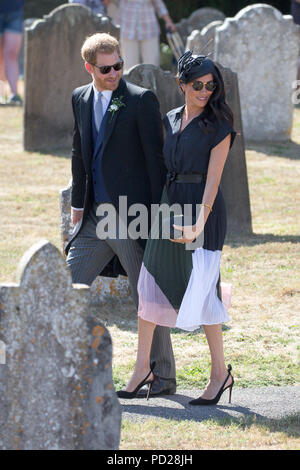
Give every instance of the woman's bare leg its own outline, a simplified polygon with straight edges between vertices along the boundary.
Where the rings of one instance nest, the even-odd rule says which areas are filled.
[[[138,317],[138,346],[136,362],[134,371],[132,376],[126,388],[126,391],[131,392],[135,389],[142,380],[146,377],[150,370],[150,354],[154,330],[155,330],[156,324],[148,322],[144,320],[140,317]],[[154,379],[153,373],[151,374],[146,381]]]
[[[12,94],[17,94],[17,86],[19,75],[19,66],[18,59],[20,50],[22,43],[22,34],[11,32],[4,32],[3,37],[3,53],[5,68],[5,74],[7,78]]]
[[[223,345],[222,324],[215,325],[203,325],[210,351],[211,357],[211,370],[210,381],[201,397],[205,399],[210,399],[214,398],[217,394],[228,374],[226,365],[225,365]],[[226,384],[227,386],[232,382],[232,378],[230,376]]]
[[[3,53],[3,35],[4,34],[0,35],[0,98],[4,99],[5,95],[5,84],[6,80],[5,69]]]

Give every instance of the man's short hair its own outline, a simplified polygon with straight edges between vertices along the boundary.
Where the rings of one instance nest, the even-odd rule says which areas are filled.
[[[111,35],[107,33],[96,33],[86,38],[83,44],[81,49],[81,53],[83,60],[91,64],[96,64],[97,54],[100,53],[107,54],[111,54],[117,52],[120,57],[120,48],[119,43],[117,39]]]

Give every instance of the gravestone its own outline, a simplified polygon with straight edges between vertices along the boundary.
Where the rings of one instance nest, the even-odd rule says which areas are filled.
[[[130,69],[130,72],[123,75],[125,80],[144,88],[152,90],[157,97],[160,105],[160,110],[163,117],[169,110],[184,105],[184,97],[178,87],[175,76],[171,72],[162,70],[160,67],[148,64],[140,64]]]
[[[238,75],[228,68],[223,67],[220,63],[217,63],[223,77],[224,81],[227,102],[234,114],[234,128],[237,133],[234,143],[228,154],[222,176],[220,186],[226,203],[227,221],[228,233],[252,233],[251,211],[246,162],[245,146],[240,101]]]
[[[104,326],[96,321],[90,313],[90,296],[89,287],[82,285],[72,285],[70,273],[63,258],[55,247],[47,241],[41,241],[26,252],[22,259],[18,269],[19,283],[0,284],[0,338],[6,349],[5,364],[0,364],[0,450],[76,450],[117,449],[119,445],[121,417],[121,411],[112,380],[112,347],[110,335]]]
[[[223,23],[223,21],[213,21],[202,29],[201,31],[195,30],[188,36],[186,46],[186,50],[192,50],[196,54],[202,54],[206,55],[214,53],[215,43],[215,29]]]
[[[64,252],[64,249],[70,239],[71,239],[74,228],[73,224],[72,224],[70,215],[71,213],[71,196],[72,178],[69,182],[68,186],[60,191],[60,215],[61,213],[60,230],[61,236],[62,252]]]
[[[191,31],[197,30],[201,31],[205,26],[212,22],[217,20],[222,21],[225,19],[225,15],[220,11],[214,8],[206,7],[197,10],[192,13],[189,18],[182,20],[176,24],[176,28],[182,39],[184,44],[186,44],[187,37],[193,32]]]
[[[237,74],[219,64],[224,79],[227,101],[233,111],[235,119],[234,127],[238,134],[227,158],[221,181],[221,187],[225,200],[227,209],[228,227],[229,232],[252,232],[250,204],[244,142]],[[160,68],[153,65],[145,65],[141,64],[131,69],[130,73],[124,76],[126,80],[142,87],[150,89],[155,93],[159,101],[162,117],[171,109],[175,108],[184,104],[184,96],[179,90],[174,76],[169,72],[163,72]]]
[[[109,18],[99,15],[94,15],[90,9],[84,6],[67,4],[59,7],[41,20],[37,21],[25,31],[25,92],[24,115],[24,149],[31,151],[46,151],[71,147],[73,122],[71,103],[72,90],[91,81],[90,75],[85,71],[83,60],[80,53],[82,44],[87,36],[97,32],[109,32],[117,38],[120,30],[114,26]]]
[[[121,275],[117,278],[112,278],[101,276],[97,276],[90,288],[90,300],[92,305],[95,304],[100,305],[104,308],[120,308],[121,306],[134,311],[136,310],[130,295],[130,288],[126,277]],[[61,219],[60,223],[61,243],[61,248],[63,255],[65,247],[71,238],[74,227],[72,224],[70,215],[71,213],[71,195],[72,179],[66,188],[62,189],[60,192],[60,209]]]
[[[243,9],[233,18],[227,18],[215,31],[215,60],[238,74],[244,131],[245,138],[249,140],[263,141],[268,140],[276,140],[280,141],[289,139],[291,135],[293,114],[293,104],[291,98],[293,91],[292,84],[296,78],[300,41],[300,27],[294,24],[292,16],[288,15],[283,16],[277,9],[265,4],[254,4]]]
[[[0,364],[5,364],[6,362],[6,347],[5,343],[1,340],[0,341]]]
[[[20,51],[18,60],[19,64],[19,74],[22,78],[24,75],[24,70],[25,66],[24,61],[24,39],[25,29],[30,27],[34,22],[38,20],[37,18],[28,18],[23,21],[23,32],[22,43]]]

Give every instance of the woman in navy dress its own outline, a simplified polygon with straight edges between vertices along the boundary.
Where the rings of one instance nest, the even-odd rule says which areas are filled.
[[[185,96],[185,105],[169,112],[164,119],[166,134],[164,149],[164,157],[168,175],[161,202],[176,208],[173,212],[178,215],[164,219],[162,225],[158,214],[154,225],[157,229],[159,236],[153,236],[154,230],[148,239],[138,283],[139,301],[138,317],[139,329],[138,351],[135,369],[126,389],[118,392],[119,398],[133,398],[144,384],[149,384],[148,394],[154,379],[154,364],[150,364],[150,350],[154,329],[157,324],[192,331],[202,326],[205,332],[211,353],[211,370],[210,381],[201,397],[189,403],[195,405],[207,405],[217,403],[224,390],[229,387],[231,397],[233,382],[230,364],[226,370],[224,359],[222,333],[222,323],[229,320],[228,313],[222,301],[220,285],[220,259],[226,233],[226,211],[223,197],[219,185],[227,156],[235,137],[232,112],[225,101],[224,83],[220,71],[212,60],[205,56],[194,56],[189,50],[180,59],[178,65],[178,83]],[[166,226],[174,228],[169,236],[165,236]],[[186,206],[190,209],[188,218],[185,211]],[[174,236],[180,232],[180,238]]]

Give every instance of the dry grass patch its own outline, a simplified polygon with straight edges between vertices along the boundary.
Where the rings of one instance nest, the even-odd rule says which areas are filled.
[[[221,268],[222,280],[233,283],[232,307],[229,312],[232,321],[223,328],[226,361],[232,363],[237,386],[243,387],[265,385],[284,385],[299,383],[299,308],[300,294],[299,277],[300,269],[299,244],[300,238],[299,199],[300,145],[300,109],[296,108],[292,141],[284,144],[273,143],[249,145],[247,151],[247,160],[253,227],[253,235],[229,234],[224,247]],[[46,238],[60,249],[60,235],[59,190],[66,186],[70,178],[70,159],[65,155],[47,155],[22,151],[22,110],[18,108],[0,107],[0,203],[1,227],[0,250],[0,282],[13,281],[18,263],[25,250],[42,238]],[[299,420],[292,418],[278,422],[257,423],[253,420],[241,422],[237,421],[177,422],[160,419],[150,420],[145,423],[132,423],[125,420],[122,425],[121,449],[288,449],[299,447],[299,436],[294,429]],[[178,385],[183,388],[203,388],[208,380],[210,359],[205,337],[202,331],[190,334],[172,329],[173,344],[176,361]],[[113,342],[114,381],[117,388],[127,382],[133,368],[137,344],[136,313],[131,306],[121,319],[118,308],[101,314],[111,334]]]
[[[22,152],[22,110],[18,108],[2,107],[0,111],[1,158],[0,163],[0,203],[1,225],[0,254],[1,254],[0,281],[14,281],[16,267],[23,253],[34,243],[42,238],[46,238],[60,249],[60,240],[59,225],[60,221],[59,198],[59,190],[66,186],[71,176],[69,158],[37,153]]]
[[[225,352],[227,361],[233,363],[238,386],[296,383],[299,379],[297,365],[299,334],[297,314],[299,310],[299,236],[300,222],[297,216],[298,200],[298,174],[300,170],[300,110],[296,108],[292,142],[283,144],[254,144],[247,151],[247,161],[253,225],[253,235],[228,234],[223,252],[221,271],[222,279],[233,284],[234,290],[230,312],[231,321],[224,329]],[[2,282],[13,281],[17,265],[25,250],[41,238],[47,238],[60,249],[59,218],[59,190],[67,185],[70,178],[70,159],[65,155],[57,156],[22,151],[22,109],[5,107],[0,109],[1,154],[0,169],[0,206],[2,226],[0,244],[0,278]],[[203,332],[190,334],[173,329],[173,342],[178,374],[179,386],[201,387],[205,385],[209,372],[209,353]],[[114,343],[114,377],[117,385],[123,386],[129,378],[134,362],[137,343],[136,313],[129,309],[125,317],[121,319],[117,311],[108,312],[107,323]]]

